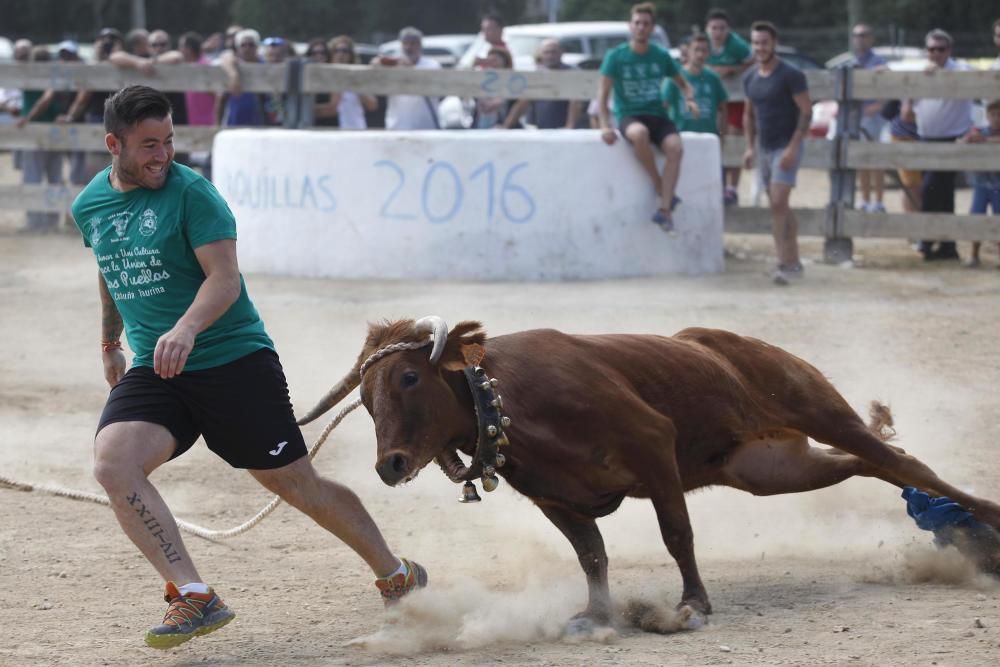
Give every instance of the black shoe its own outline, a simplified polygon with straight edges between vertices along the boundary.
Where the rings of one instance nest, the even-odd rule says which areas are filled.
[[[959,260],[961,259],[959,254],[953,243],[941,243],[937,249],[925,255],[925,260],[933,261],[934,260]]]

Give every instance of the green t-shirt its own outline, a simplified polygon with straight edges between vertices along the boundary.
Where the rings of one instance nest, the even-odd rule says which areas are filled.
[[[725,42],[721,50],[715,51],[710,44],[710,53],[706,63],[711,66],[731,66],[742,65],[750,60],[752,53],[749,45],[744,39],[734,32],[729,32]]]
[[[21,118],[26,117],[37,102],[43,95],[45,91],[37,90],[25,90],[22,94],[22,101]],[[44,111],[40,112],[33,122],[52,122],[63,112],[58,103],[58,96],[56,96]]]
[[[704,67],[702,71],[697,77],[682,68],[682,74],[693,89],[694,97],[698,105],[700,114],[697,119],[692,118],[680,89],[673,80],[667,79],[663,86],[663,101],[679,131],[714,133],[718,135],[718,106],[729,98],[719,75]]]
[[[614,109],[615,116],[620,122],[623,117],[642,115],[666,117],[666,110],[663,106],[660,97],[660,88],[664,78],[676,76],[679,72],[678,65],[666,50],[655,44],[650,43],[646,52],[641,55],[632,50],[627,41],[608,51],[600,68],[601,74],[612,79],[613,83]]]
[[[205,277],[193,249],[214,241],[236,238],[235,219],[227,204],[211,183],[190,168],[173,163],[163,187],[157,190],[138,188],[123,193],[112,188],[109,181],[110,166],[99,173],[78,196],[72,205],[72,214],[87,246],[92,248],[108,289],[123,320],[129,345],[135,355],[132,365],[152,367],[154,350],[159,337],[171,329],[190,306]],[[274,349],[263,323],[249,297],[241,275],[241,290],[237,301],[215,322],[197,336],[184,370],[196,370],[218,366],[235,360],[262,348]]]

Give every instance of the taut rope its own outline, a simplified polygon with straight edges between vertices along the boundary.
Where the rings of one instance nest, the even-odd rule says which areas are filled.
[[[176,521],[178,528],[196,536],[211,540],[223,540],[245,533],[254,527],[272,512],[282,501],[280,496],[275,495],[268,504],[250,519],[238,526],[225,530],[212,530],[178,519]],[[110,506],[110,500],[103,495],[49,485],[22,482],[0,475],[0,487],[4,486],[14,489],[28,492],[32,491]],[[361,399],[357,398],[339,412],[324,429],[310,449],[308,458],[313,459],[330,434],[349,413],[361,405]]]

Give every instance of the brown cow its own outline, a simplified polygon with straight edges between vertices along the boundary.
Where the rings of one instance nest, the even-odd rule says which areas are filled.
[[[589,585],[589,606],[576,617],[584,623],[608,624],[611,610],[605,547],[595,519],[613,512],[626,496],[651,499],[665,544],[678,566],[684,583],[680,608],[697,626],[712,609],[695,561],[693,539],[684,493],[702,487],[721,484],[761,495],[801,492],[829,486],[856,475],[876,477],[898,486],[911,486],[956,500],[993,527],[1000,528],[1000,506],[947,484],[922,462],[879,439],[818,370],[798,357],[762,341],[721,330],[690,328],[669,337],[650,335],[569,335],[553,330],[532,330],[487,339],[479,322],[462,322],[449,332],[439,317],[372,325],[356,365],[300,423],[307,423],[328,410],[361,382],[361,399],[376,423],[378,475],[390,486],[410,479],[434,459],[454,481],[482,476],[487,490],[495,485],[493,470],[536,504],[574,546]],[[490,425],[483,424],[490,405],[474,401],[474,393],[491,391],[490,377],[498,378],[502,395]],[[468,468],[455,452],[474,456]],[[478,365],[483,370],[467,375],[462,369]],[[809,437],[831,448],[810,446]],[[485,427],[493,438],[479,436]]]

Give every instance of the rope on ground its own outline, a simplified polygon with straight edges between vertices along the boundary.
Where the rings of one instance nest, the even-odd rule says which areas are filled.
[[[223,540],[243,534],[253,528],[272,512],[281,502],[280,496],[275,495],[268,504],[250,519],[236,527],[224,530],[212,530],[178,519],[176,521],[178,528],[196,536],[211,540]],[[27,492],[38,492],[71,499],[90,502],[101,505],[110,506],[110,501],[106,496],[77,490],[68,489],[52,485],[23,482],[0,475],[0,487],[6,487]],[[336,415],[323,430],[309,451],[309,458],[313,459],[330,434],[348,414],[361,405],[361,398],[356,398]]]

